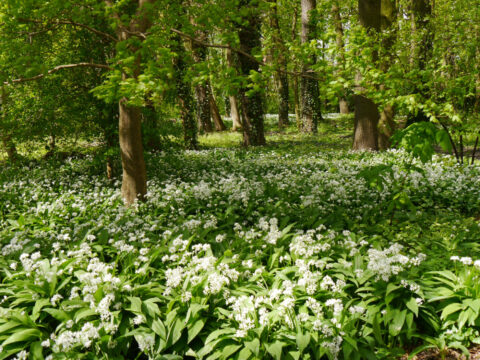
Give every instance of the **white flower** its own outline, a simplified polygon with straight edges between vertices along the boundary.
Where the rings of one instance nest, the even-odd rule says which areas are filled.
[[[473,263],[471,258],[469,257],[462,257],[461,259],[460,257],[460,262],[461,262],[465,265],[471,265]]]

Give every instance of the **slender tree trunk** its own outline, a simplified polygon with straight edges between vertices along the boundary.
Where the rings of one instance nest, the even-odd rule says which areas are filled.
[[[274,37],[274,45],[273,54],[279,68],[279,69],[275,74],[275,81],[278,94],[278,101],[279,105],[278,112],[278,124],[279,128],[286,127],[289,123],[288,111],[289,109],[289,99],[288,76],[286,72],[287,68],[287,61],[286,48],[281,37],[281,32],[279,22],[277,5],[278,6],[277,0],[269,0],[274,4],[271,15],[270,21],[270,25],[273,31]]]
[[[337,0],[335,0],[332,6],[332,11],[335,24],[336,38],[336,45],[338,53],[338,66],[340,70],[339,72],[341,76],[345,69],[345,63],[344,40],[344,34],[341,15],[340,12],[340,7]],[[349,112],[348,103],[346,99],[345,91],[343,91],[339,99],[339,110],[341,114],[348,114]]]
[[[7,153],[8,159],[12,162],[16,161],[18,155],[16,147],[14,143],[10,134],[2,132],[1,130],[0,135],[4,148]],[[0,124],[5,121],[6,115],[7,104],[8,98],[6,90],[2,85],[0,95]]]
[[[301,81],[302,126],[305,133],[316,133],[318,122],[322,120],[321,116],[320,105],[318,81],[315,79],[307,76],[312,76],[311,66],[316,64],[316,59],[313,55],[308,62],[304,63],[302,71],[304,75]],[[316,25],[316,0],[301,0],[302,16],[302,29],[301,40],[302,44],[308,43],[315,37]]]
[[[391,52],[396,40],[397,33],[394,25],[397,21],[397,13],[398,11],[395,0],[381,0],[381,31],[389,31],[388,36],[384,38],[382,45],[383,54],[381,58],[381,62],[380,67],[383,72],[387,72],[393,62]],[[378,134],[379,138],[378,143],[379,149],[385,150],[390,147],[390,140],[396,128],[396,125],[394,120],[395,110],[392,104],[387,104],[381,112],[378,127]],[[386,88],[382,85],[381,89]]]
[[[230,109],[230,116],[232,119],[232,130],[235,131],[240,130],[242,127],[242,122],[240,116],[238,104],[237,99],[235,96],[231,95],[230,97],[229,95]]]
[[[355,109],[355,120],[353,150],[378,150],[378,134],[377,125],[380,117],[377,106],[374,102],[363,95],[363,89],[358,86],[354,97]],[[380,31],[381,25],[381,0],[358,0],[358,6],[360,23],[370,32]],[[378,59],[378,53],[374,52],[373,57],[375,63]]]
[[[210,92],[211,90],[208,83],[203,83],[195,86],[197,117],[198,129],[203,132],[212,132],[213,128],[211,118]],[[192,41],[191,42],[192,53],[195,63],[201,63],[206,61],[207,55],[207,48]],[[197,38],[204,42],[207,40],[207,34],[203,31],[199,31],[197,34]]]
[[[430,19],[433,14],[433,9],[431,0],[411,0],[410,10],[411,8],[412,27],[415,31],[412,35],[412,49],[411,60],[412,68],[420,69],[420,75],[417,81],[422,83],[423,73],[427,67],[427,65],[432,56],[433,46],[433,35],[430,23]],[[427,116],[421,109],[418,111],[408,115],[406,126],[408,126],[414,123],[424,121],[429,121]],[[416,86],[414,93],[419,94],[426,100],[429,98],[431,89],[427,89],[426,84],[421,84],[421,86]]]
[[[226,127],[222,119],[214,96],[213,91],[209,83],[209,102],[211,113],[215,126],[215,130],[219,132],[227,130],[226,129]]]
[[[211,120],[211,116],[212,118],[210,99],[211,95],[208,88],[206,84],[200,84],[195,87],[196,100],[197,118],[198,129],[202,132],[206,132],[208,133],[213,131],[213,126]]]
[[[301,117],[301,112],[299,92],[299,87],[298,76],[294,76],[292,80],[293,80],[294,100],[294,108],[297,128],[300,132],[302,128]],[[291,41],[294,42],[297,38],[297,31],[298,9],[295,5],[294,10],[292,25],[291,30]],[[299,70],[297,64],[295,64],[294,72],[298,72]]]
[[[232,130],[235,131],[242,129],[242,120],[240,114],[238,100],[237,96],[233,94],[229,94],[230,110],[230,116],[232,119]],[[228,66],[236,70],[239,68],[238,62],[238,58],[236,56],[230,49],[226,49],[226,58]]]
[[[175,75],[177,88],[177,101],[180,112],[180,117],[182,121],[184,133],[184,144],[187,149],[198,149],[197,126],[194,111],[194,100],[190,84],[185,80],[187,68],[185,47],[181,38],[177,35],[176,39],[175,52],[177,55],[174,60],[174,65],[176,73]],[[209,105],[209,98],[206,103]]]
[[[261,91],[252,92],[250,87],[246,84],[240,88],[241,105],[243,117],[242,122],[244,146],[252,146],[264,145],[266,142],[264,132],[264,122],[263,101]],[[249,14],[243,19],[245,22],[239,25],[239,33],[240,47],[242,51],[249,54],[253,54],[254,50],[261,48],[260,31],[260,27],[261,23],[259,15],[254,13],[258,6],[256,1],[245,0],[241,0],[240,4],[242,8],[249,6]],[[259,72],[259,63],[246,56],[239,54],[240,67],[243,75],[247,78],[252,72]]]

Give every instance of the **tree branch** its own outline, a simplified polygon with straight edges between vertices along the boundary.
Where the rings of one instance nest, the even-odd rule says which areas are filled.
[[[70,20],[65,20],[57,19],[55,20],[49,21],[48,24],[66,25],[70,25],[82,28],[105,38],[109,40],[114,42],[118,40],[114,37],[114,36],[91,27],[85,24],[75,22]],[[28,22],[40,24],[43,24],[44,22],[40,20],[32,19],[28,19],[22,18],[18,21],[24,22]]]
[[[177,29],[171,28],[170,31],[177,34],[182,37],[187,39],[201,46],[213,48],[228,49],[235,52],[240,54],[250,59],[263,66],[268,66],[265,62],[259,60],[250,54],[240,49],[236,48],[229,45],[219,44],[210,44],[196,38]],[[288,74],[292,76],[299,77],[308,78],[316,80],[320,80],[318,77],[306,74],[305,72],[294,72],[286,70],[280,69],[275,70],[279,72]],[[141,34],[144,36],[146,34]]]
[[[110,66],[102,64],[88,63],[78,63],[74,64],[70,64],[60,65],[54,68],[49,70],[45,73],[39,74],[35,76],[28,78],[20,78],[9,81],[4,82],[3,85],[10,85],[32,81],[34,81],[43,78],[47,75],[52,74],[64,69],[78,68],[81,67],[94,68],[110,70],[111,68]]]

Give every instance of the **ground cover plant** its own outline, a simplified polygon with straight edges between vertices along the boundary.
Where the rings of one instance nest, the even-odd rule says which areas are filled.
[[[197,359],[390,359],[434,347],[441,354],[451,347],[468,353],[468,348],[480,342],[479,251],[480,171],[477,166],[460,166],[449,156],[436,156],[426,164],[401,149],[380,153],[321,150],[311,136],[303,137],[304,145],[291,152],[288,141],[299,141],[297,135],[278,135],[272,146],[252,151],[236,148],[208,148],[198,151],[148,153],[149,185],[146,202],[125,208],[116,183],[105,178],[94,156],[5,165],[0,174],[0,359]]]

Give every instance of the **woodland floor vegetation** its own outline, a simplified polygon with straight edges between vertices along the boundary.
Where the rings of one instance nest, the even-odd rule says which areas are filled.
[[[319,135],[299,135],[289,129],[280,131],[267,120],[268,146],[247,151],[239,146],[240,137],[234,134],[200,136],[201,151],[166,151],[146,153],[149,189],[146,201],[125,209],[118,186],[119,178],[106,179],[100,148],[77,148],[73,157],[54,156],[44,159],[24,158],[16,164],[3,164],[0,183],[0,358],[63,359],[196,359],[322,359],[392,359],[430,348],[431,357],[453,356],[452,349],[458,349],[457,356],[480,343],[480,261],[479,252],[480,222],[480,170],[478,166],[458,165],[451,155],[436,155],[426,164],[401,149],[381,153],[349,151],[351,117],[334,117],[319,127]]]

